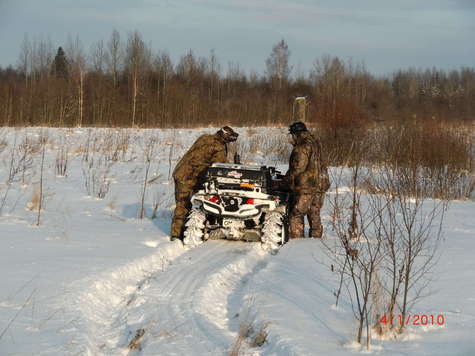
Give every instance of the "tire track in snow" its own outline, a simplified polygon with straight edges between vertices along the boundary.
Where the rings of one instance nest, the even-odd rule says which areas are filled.
[[[75,324],[79,334],[77,343],[79,348],[78,352],[82,354],[93,355],[108,354],[124,341],[123,325],[127,325],[128,316],[125,311],[129,305],[137,302],[137,294],[146,289],[154,275],[164,272],[173,262],[179,256],[186,252],[180,244],[167,244],[159,248],[152,255],[138,259],[125,265],[103,273],[99,275],[95,275],[72,283],[71,288],[78,294],[72,304],[73,313],[78,315]],[[70,300],[67,304],[71,304]]]
[[[232,331],[230,327],[230,310],[237,312],[241,310],[241,305],[230,305],[231,295],[242,286],[242,279],[258,264],[269,256],[256,244],[220,241],[209,241],[180,258],[172,267],[152,281],[152,285],[147,291],[148,299],[147,304],[155,306],[154,316],[149,315],[148,320],[143,320],[144,324],[152,325],[152,320],[157,321],[155,325],[156,329],[151,331],[152,335],[167,335],[169,330],[176,330],[170,338],[150,337],[145,341],[143,353],[147,354],[188,355],[192,354],[203,355],[227,355],[237,333]],[[139,313],[144,311],[139,309]]]
[[[197,248],[187,251],[176,245],[169,245],[150,256],[133,262],[102,275],[94,281],[80,281],[79,287],[85,284],[92,284],[77,299],[76,306],[82,316],[85,350],[86,354],[127,354],[129,350],[126,346],[138,329],[145,328],[145,335],[142,341],[142,354],[214,354],[219,355],[226,354],[238,332],[233,331],[231,316],[240,311],[243,307],[237,301],[243,299],[232,296],[245,286],[244,280],[255,271],[265,267],[267,254],[261,250],[260,245],[221,241],[210,241]]]
[[[229,347],[229,336],[232,344],[239,331],[239,319],[236,319],[236,315],[240,314],[247,306],[246,301],[243,297],[250,284],[251,279],[261,270],[267,266],[268,254],[261,251],[261,247],[255,244],[252,248],[248,245],[240,250],[233,250],[232,253],[241,255],[231,263],[222,268],[216,273],[210,275],[203,286],[197,291],[198,301],[196,305],[196,311],[206,316],[213,324],[226,332],[228,343],[226,346]]]

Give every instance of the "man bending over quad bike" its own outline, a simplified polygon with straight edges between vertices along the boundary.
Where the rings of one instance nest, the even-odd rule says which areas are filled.
[[[296,122],[289,126],[289,132],[292,136],[292,143],[294,147],[289,160],[289,169],[285,177],[285,181],[292,193],[290,208],[289,226],[290,238],[295,238],[304,237],[304,217],[307,216],[310,227],[309,237],[321,238],[323,231],[320,216],[320,210],[323,205],[325,193],[330,188],[330,182],[326,165],[322,162],[321,146],[318,140],[308,130],[303,122]]]
[[[205,134],[199,137],[178,163],[175,168],[173,174],[175,185],[175,196],[176,206],[171,227],[171,242],[178,239],[183,240],[183,231],[185,219],[192,206],[190,199],[193,191],[198,182],[200,175],[210,166],[214,163],[227,163],[227,144],[237,140],[238,134],[230,126],[225,126],[214,134]]]

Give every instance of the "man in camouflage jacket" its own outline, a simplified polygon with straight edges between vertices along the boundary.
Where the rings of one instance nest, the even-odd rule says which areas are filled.
[[[291,133],[294,147],[289,160],[289,169],[286,175],[286,181],[292,193],[289,222],[290,238],[304,237],[304,217],[307,216],[310,227],[310,237],[321,238],[323,231],[320,216],[320,210],[323,205],[325,193],[328,189],[330,184],[327,168],[322,159],[321,146],[319,142],[307,129],[304,123],[300,122],[295,122],[289,128],[289,132]]]
[[[238,135],[230,126],[225,126],[214,134],[205,134],[199,137],[178,163],[175,168],[173,174],[175,185],[175,196],[176,206],[171,227],[171,241],[178,239],[182,239],[183,228],[185,219],[192,206],[190,199],[200,176],[206,169],[214,163],[225,163],[227,160],[227,143],[232,142],[237,140]]]

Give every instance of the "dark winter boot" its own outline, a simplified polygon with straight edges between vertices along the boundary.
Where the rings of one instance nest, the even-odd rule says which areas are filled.
[[[320,227],[316,229],[310,229],[309,233],[309,237],[312,238],[322,238],[323,232],[323,228],[320,224]]]

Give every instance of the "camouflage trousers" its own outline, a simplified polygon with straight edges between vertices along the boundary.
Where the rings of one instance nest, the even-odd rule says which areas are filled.
[[[192,195],[194,185],[184,184],[176,180],[175,181],[175,199],[176,205],[172,221],[171,230],[171,237],[177,237],[182,238],[183,229],[186,217],[190,210],[192,206],[190,199]]]
[[[311,194],[298,194],[295,196],[292,204],[290,210],[289,226],[290,238],[295,238],[304,237],[304,219],[307,215],[310,227],[309,235],[312,237],[318,238],[322,237],[323,228],[322,227],[320,215],[320,211],[323,205],[325,193],[315,193]]]

